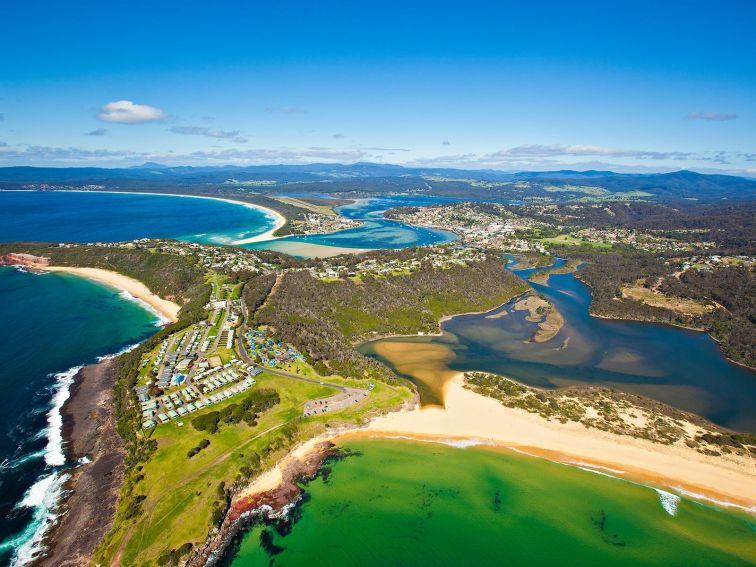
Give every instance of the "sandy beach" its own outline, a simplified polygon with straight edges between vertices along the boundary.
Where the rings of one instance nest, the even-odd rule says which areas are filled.
[[[273,227],[264,233],[245,239],[233,242],[232,244],[243,244],[279,238],[273,235],[277,230],[286,224],[287,220],[282,214],[270,208],[264,206],[242,201],[220,197],[214,197],[198,195],[190,195],[169,193],[126,191],[103,191],[61,190],[60,192],[72,193],[76,192],[81,193],[98,193],[117,194],[148,195],[178,197],[200,199],[207,199],[225,202],[263,211],[266,215],[274,219],[275,223]],[[34,192],[34,190],[7,190],[17,192]]]
[[[262,210],[269,216],[275,220],[274,226],[267,231],[258,235],[248,238],[238,240],[231,243],[234,245],[239,245],[271,240],[274,240],[282,237],[273,236],[275,232],[286,224],[287,220],[282,214],[272,209],[259,205],[226,199],[219,198],[217,199],[231,203],[243,205],[261,210]]]
[[[520,409],[506,408],[497,401],[474,393],[464,388],[461,373],[447,385],[444,408],[433,407],[393,413],[377,418],[357,434],[364,435],[416,437],[422,439],[469,439],[513,449],[565,463],[592,464],[624,472],[621,476],[692,493],[756,509],[756,465],[747,457],[712,457],[683,446],[668,446],[587,428],[576,422],[561,423],[549,421]]]
[[[125,292],[149,306],[168,322],[173,322],[177,321],[180,305],[160,297],[148,289],[142,282],[115,272],[103,269],[86,267],[50,266],[38,265],[33,267],[41,271],[68,273],[96,281]]]
[[[463,387],[461,373],[446,385],[444,407],[433,406],[399,411],[376,418],[365,427],[340,433],[320,436],[301,445],[276,466],[256,479],[239,497],[246,498],[277,488],[284,477],[283,471],[325,441],[337,442],[356,437],[391,437],[440,442],[487,445],[504,450],[511,450],[562,463],[584,467],[648,485],[671,489],[693,498],[707,499],[722,505],[732,505],[756,512],[756,465],[749,457],[725,456],[716,457],[704,455],[683,445],[670,446],[587,428],[579,423],[549,421],[523,410],[504,407],[496,400],[479,395]]]
[[[294,240],[278,240],[274,238],[270,240],[270,245],[266,244],[265,249],[299,257],[310,258],[320,258],[331,257],[343,254],[359,254],[373,250],[358,248],[329,246]],[[242,243],[240,240],[234,244]]]

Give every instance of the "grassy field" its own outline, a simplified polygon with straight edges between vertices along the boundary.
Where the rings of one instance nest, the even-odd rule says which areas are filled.
[[[107,565],[115,562],[126,565],[153,565],[161,555],[186,543],[201,544],[212,527],[214,509],[223,501],[219,489],[220,482],[229,487],[237,478],[242,467],[249,465],[251,454],[263,456],[262,469],[269,467],[286,453],[292,444],[311,437],[325,430],[326,424],[357,423],[371,415],[399,405],[412,395],[406,387],[377,383],[367,400],[353,407],[334,414],[301,418],[304,401],[332,395],[336,390],[323,385],[310,384],[264,372],[253,389],[274,388],[281,397],[280,403],[262,414],[254,427],[243,423],[222,426],[216,434],[195,430],[191,423],[192,418],[240,401],[243,394],[199,412],[157,427],[151,436],[158,444],[157,451],[138,473],[144,477],[136,485],[135,492],[144,496],[141,511],[130,519],[122,498],[114,530],[106,537],[95,560]],[[330,382],[365,388],[368,381],[344,380],[338,377],[328,377]],[[192,458],[187,458],[187,453],[204,439],[210,440],[210,445]],[[296,427],[294,436],[290,438],[292,427]],[[276,448],[270,453],[271,444]]]
[[[217,300],[223,299],[223,286],[228,279],[228,277],[224,275],[213,272],[209,272],[207,275],[207,282],[211,285],[212,289],[212,299]]]
[[[653,291],[640,285],[628,285],[621,288],[622,297],[638,301],[652,307],[659,307],[669,309],[678,313],[691,316],[702,315],[708,313],[713,309],[712,305],[705,302],[683,298],[667,296]]]
[[[335,216],[336,214],[331,207],[323,205],[317,205],[296,198],[277,196],[272,198],[280,202],[304,209],[305,209],[311,212],[331,216]]]
[[[570,234],[562,234],[554,237],[538,239],[545,245],[570,246],[585,246],[600,249],[611,249],[613,245],[606,243],[592,242],[578,238]]]

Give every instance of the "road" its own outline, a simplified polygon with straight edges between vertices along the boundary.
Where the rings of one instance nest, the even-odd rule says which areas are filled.
[[[308,378],[289,372],[268,367],[261,367],[268,373],[316,385],[323,385],[337,390],[341,393],[318,401],[314,400],[306,403],[304,412],[306,416],[312,413],[313,404],[328,411],[335,411],[364,399],[370,391],[364,389],[352,388],[324,381]],[[247,351],[243,339],[244,331],[247,327],[248,315],[246,305],[242,299],[241,303],[242,323],[239,328],[239,332],[236,337],[237,351],[245,363],[256,365]],[[275,285],[271,290],[271,295],[275,289]]]

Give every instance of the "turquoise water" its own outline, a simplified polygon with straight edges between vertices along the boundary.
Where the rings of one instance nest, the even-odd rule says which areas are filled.
[[[394,249],[443,243],[455,240],[457,236],[450,232],[429,228],[414,226],[399,222],[385,219],[382,214],[390,208],[400,206],[425,206],[442,202],[452,202],[460,200],[432,197],[397,196],[377,197],[359,200],[349,205],[342,206],[335,209],[340,215],[353,220],[360,220],[363,224],[359,227],[328,234],[287,237],[273,242],[256,243],[245,246],[251,248],[263,248],[275,250],[279,243],[294,242],[302,242],[327,246],[352,248]],[[297,194],[291,196],[302,196]]]
[[[0,241],[113,242],[144,238],[170,237],[188,241],[225,244],[262,233],[274,226],[274,220],[258,209],[211,199],[159,195],[80,192],[16,192],[0,191]]]
[[[38,532],[56,501],[68,467],[62,454],[59,408],[67,396],[69,384],[78,367],[139,342],[156,331],[156,316],[109,288],[76,277],[57,274],[36,275],[0,267],[0,358],[3,362],[0,378],[4,393],[0,398],[0,428],[7,433],[0,440],[0,565],[10,561],[15,551],[20,557],[29,555]],[[259,234],[273,226],[273,220],[257,209],[210,199],[140,194],[61,192],[0,192],[0,241],[119,241],[148,237],[171,237],[190,241],[225,243]]]
[[[29,551],[28,544],[43,522],[60,489],[62,478],[69,463],[65,463],[62,451],[59,409],[67,395],[71,379],[79,366],[96,361],[97,357],[117,352],[144,339],[156,331],[157,317],[135,302],[124,298],[115,290],[74,276],[58,274],[35,275],[0,266],[0,350],[2,395],[0,399],[0,429],[5,434],[0,437],[0,564],[8,564],[15,549],[26,555]]]
[[[382,440],[349,441],[345,447],[358,453],[327,466],[327,473],[306,486],[306,495],[292,525],[256,526],[246,533],[230,562],[233,567],[337,565],[371,567],[402,565],[417,567],[529,565],[612,566],[658,565],[663,566],[721,566],[752,565],[756,560],[756,524],[750,515],[715,508],[630,482],[539,459],[481,448],[458,448],[438,444]]]
[[[682,500],[674,517],[665,512],[655,491],[570,468],[536,461],[479,450],[374,442],[352,446],[364,454],[336,464],[330,482],[316,481],[308,489],[311,498],[302,508],[302,516],[289,536],[271,535],[272,542],[285,550],[273,557],[259,546],[261,527],[246,536],[235,564],[382,565],[392,564],[439,565],[522,563],[557,564],[566,557],[577,558],[572,564],[742,564],[754,561],[753,551],[741,542],[753,540],[753,523],[744,517]],[[106,287],[63,274],[36,275],[0,267],[0,305],[3,396],[0,400],[0,424],[7,433],[0,441],[0,563],[8,563],[15,549],[28,554],[29,542],[54,503],[68,465],[62,461],[57,412],[77,367],[142,340],[154,331],[155,317]],[[749,426],[754,398],[745,381],[741,401],[734,399],[738,388],[708,337],[664,327],[610,322],[608,327],[595,327],[587,314],[588,296],[578,283],[554,275],[547,290],[569,320],[571,342],[555,354],[546,348],[523,356],[516,316],[488,330],[488,320],[452,319],[456,366],[502,368],[522,381],[558,386],[573,380],[604,380],[689,402],[724,423]],[[259,234],[272,225],[260,211],[215,201],[154,196],[74,193],[0,193],[0,240],[113,241],[144,237],[169,237],[221,243]],[[444,241],[450,234],[411,227],[382,219],[384,209],[401,204],[431,204],[400,197],[359,202],[341,209],[343,215],[367,220],[366,225],[353,231],[302,238],[307,242],[348,247],[393,248]],[[639,346],[642,359],[611,349],[624,344]],[[682,374],[700,370],[692,390]],[[676,360],[666,349],[678,349],[692,361]],[[655,365],[672,374],[660,377]]]

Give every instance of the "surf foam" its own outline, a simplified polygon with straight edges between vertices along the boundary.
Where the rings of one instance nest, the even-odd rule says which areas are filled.
[[[134,296],[125,290],[119,290],[119,296],[126,300],[130,301],[137,304],[157,318],[155,326],[161,327],[171,323],[170,319],[166,317],[146,302]]]
[[[42,542],[47,530],[57,517],[55,509],[64,491],[64,484],[71,475],[64,473],[54,472],[40,478],[37,482],[28,489],[23,498],[16,506],[16,508],[28,508],[34,510],[32,519],[23,532],[15,538],[4,543],[2,547],[16,549],[10,563],[11,567],[26,565],[32,562],[44,548]]]
[[[56,382],[52,402],[52,406],[47,415],[48,426],[47,431],[47,436],[48,440],[45,455],[45,461],[48,466],[61,466],[65,464],[65,456],[63,450],[63,438],[62,434],[63,424],[63,420],[61,410],[64,404],[70,395],[70,386],[73,384],[75,375],[83,366],[76,366],[64,372],[58,373],[54,375]]]
[[[670,516],[676,516],[678,511],[679,504],[681,500],[680,496],[671,493],[655,487],[655,491],[658,493],[661,506]]]

